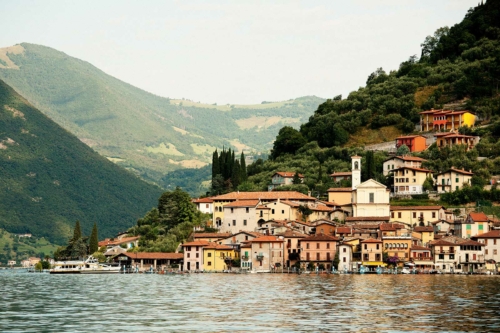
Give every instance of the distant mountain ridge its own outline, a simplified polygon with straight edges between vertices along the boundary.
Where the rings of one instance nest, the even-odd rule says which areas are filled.
[[[296,127],[305,122],[324,99],[312,96],[282,102],[264,103],[257,105],[212,105],[195,103],[188,100],[173,100],[153,95],[108,75],[90,64],[45,46],[24,43],[0,50],[0,77],[45,114],[104,156],[124,167],[132,170],[145,179],[157,182],[168,172],[180,168],[196,168],[204,166],[211,161],[211,155],[214,150],[223,146],[232,147],[238,150],[261,151],[270,149],[278,131],[284,124]]]
[[[84,234],[89,234],[94,222],[98,224],[100,237],[113,236],[118,232],[126,230],[155,205],[161,192],[160,188],[147,183],[101,156],[39,111],[0,79],[0,228],[13,233],[32,233],[37,237],[44,237],[55,243],[61,244],[66,243],[71,234],[76,220],[80,220]]]

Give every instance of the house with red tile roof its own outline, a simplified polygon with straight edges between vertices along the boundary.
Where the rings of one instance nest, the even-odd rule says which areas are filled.
[[[420,113],[420,131],[426,131],[457,130],[462,126],[466,126],[473,127],[475,123],[475,115],[469,111],[465,110],[460,111],[446,110],[436,110],[433,109],[421,112]]]
[[[196,206],[197,210],[203,213],[210,214],[214,213],[213,212],[213,200],[210,198],[199,198],[197,199],[193,199],[192,201]]]
[[[467,151],[471,150],[478,143],[480,138],[475,136],[464,135],[452,132],[448,133],[437,133],[434,135],[437,147],[441,149],[441,148],[454,146],[459,145],[465,146]]]
[[[458,251],[460,247],[458,242],[455,238],[453,242],[443,239],[439,239],[429,243],[433,257],[434,264],[436,269],[447,273],[454,272],[459,269]]]
[[[352,188],[330,188],[327,190],[328,196],[328,201],[337,203],[340,206],[348,204],[350,205],[352,202]]]
[[[268,235],[255,238],[251,242],[251,252],[252,262],[251,266],[254,271],[259,272],[269,272],[275,269],[279,269],[283,268],[284,260],[284,240],[282,237]]]
[[[210,243],[203,247],[203,267],[204,271],[210,271],[214,272],[219,271],[225,271],[232,269],[234,260],[239,259],[240,249],[236,250],[236,249],[230,246],[214,243]]]
[[[296,173],[297,172],[292,172],[288,171],[286,172],[277,172],[273,174],[272,178],[271,183],[268,187],[268,190],[271,191],[276,188],[282,186],[288,185],[292,185],[293,184],[293,180]],[[302,184],[304,180],[304,175],[303,175],[299,173],[298,176],[300,180]]]
[[[224,214],[224,219],[221,221],[216,221],[216,226],[220,232],[231,233],[235,233],[241,230],[257,231],[257,207],[261,204],[259,200],[252,199],[254,200],[239,200],[230,202],[223,206]]]
[[[300,239],[300,245],[301,249],[300,256],[301,263],[305,266],[304,268],[313,266],[316,268],[331,271],[332,263],[336,252],[339,239],[336,237],[324,234],[316,234]]]
[[[412,236],[419,239],[421,244],[425,246],[430,242],[434,240],[434,227],[429,225],[430,226],[417,226],[413,228]]]
[[[141,271],[152,270],[156,271],[173,270],[182,270],[182,265],[181,263],[185,255],[181,253],[150,252],[126,252],[118,256],[119,262],[123,265],[128,266],[133,268],[137,267]]]
[[[200,271],[204,270],[203,253],[203,248],[211,244],[207,241],[201,240],[197,240],[195,241],[189,242],[182,244],[184,255],[183,259],[184,261],[184,265],[183,270],[188,271]]]
[[[211,233],[205,232],[196,232],[192,234],[192,237],[194,241],[199,240],[210,242],[218,243],[222,240],[232,235],[232,233],[225,233],[209,232]]]
[[[371,238],[360,241],[361,251],[361,264],[366,267],[371,271],[375,270],[377,267],[386,266],[386,265],[383,261],[383,241],[378,239]]]
[[[484,257],[486,262],[494,260],[494,263],[500,263],[500,230],[496,229],[488,232],[483,233],[479,235],[473,236],[470,238],[473,240],[484,244]],[[490,271],[491,270],[496,273],[498,271],[496,267],[491,267]]]
[[[284,243],[284,268],[290,268],[294,266],[300,262],[300,255],[301,251],[300,244],[300,240],[309,236],[305,234],[297,231],[290,230],[280,233],[276,234],[276,236],[283,237]]]
[[[426,143],[426,139],[424,136],[420,135],[408,135],[406,136],[400,136],[395,139],[396,143],[396,149],[397,149],[403,145],[406,145],[410,150],[410,152],[418,152],[423,151],[427,148]]]
[[[383,162],[383,175],[388,176],[391,170],[397,169],[403,167],[422,168],[422,162],[427,161],[424,159],[419,157],[407,156],[395,156],[387,159]]]
[[[330,175],[330,176],[334,182],[338,182],[344,180],[351,180],[352,178],[352,172],[335,172],[331,174]]]
[[[436,183],[435,183],[438,193],[452,192],[458,190],[462,188],[464,184],[470,185],[473,174],[470,170],[458,169],[453,167],[445,171],[438,173],[436,176]]]
[[[340,271],[348,272],[352,272],[354,268],[353,265],[353,250],[356,247],[348,243],[341,242],[338,246],[339,263],[337,269]]]
[[[434,268],[434,262],[433,257],[431,253],[431,249],[427,247],[415,245],[412,245],[410,252],[410,261],[414,264],[416,269],[423,270],[430,270]]]
[[[423,185],[427,178],[432,178],[432,171],[427,169],[421,168],[403,166],[399,168],[389,171],[393,174],[393,180],[392,191],[394,196],[403,195],[412,195],[425,193]]]
[[[488,217],[482,212],[472,212],[467,215],[465,220],[461,223],[456,225],[455,228],[456,228],[455,233],[456,236],[469,239],[473,236],[477,236],[488,232],[489,228]]]
[[[402,222],[411,225],[419,225],[422,223],[425,225],[432,221],[436,221],[438,219],[443,219],[446,217],[445,210],[446,210],[444,206],[437,205],[419,206],[398,206],[390,205],[390,222]]]
[[[473,273],[482,272],[485,268],[485,259],[484,244],[470,239],[459,244],[459,267],[457,267],[463,271],[461,272]]]

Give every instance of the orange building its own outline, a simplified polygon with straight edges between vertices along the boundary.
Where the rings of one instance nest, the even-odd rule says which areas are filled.
[[[475,115],[468,111],[436,110],[431,110],[420,112],[420,123],[421,131],[427,131],[432,130],[436,131],[447,130],[455,130],[463,126],[467,126],[472,127],[475,123]]]
[[[318,267],[322,264],[327,271],[331,270],[332,263],[336,253],[337,245],[339,240],[337,237],[326,235],[313,235],[308,237],[300,239],[300,243],[301,249],[300,258],[301,262],[307,264],[311,263]]]
[[[426,139],[424,136],[418,135],[412,135],[408,136],[401,136],[397,138],[396,139],[396,148],[398,148],[402,145],[407,145],[411,152],[418,152],[422,151],[426,149]]]

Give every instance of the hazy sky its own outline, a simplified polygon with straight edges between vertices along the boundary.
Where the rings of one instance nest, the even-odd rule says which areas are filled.
[[[327,98],[340,94],[344,96],[364,85],[369,74],[380,66],[387,71],[397,69],[400,63],[415,54],[420,55],[420,43],[438,28],[446,25],[450,26],[461,21],[469,8],[477,5],[479,0],[434,0],[282,1],[66,1],[14,1],[0,0],[0,48],[26,42],[49,46],[91,63],[107,73],[131,84],[161,96],[221,104],[232,103],[244,104],[283,100],[308,95],[314,95]]]

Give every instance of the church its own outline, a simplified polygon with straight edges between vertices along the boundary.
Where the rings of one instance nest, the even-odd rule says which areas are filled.
[[[338,203],[346,211],[350,211],[350,216],[344,217],[347,224],[372,223],[388,222],[390,218],[390,189],[373,179],[361,182],[361,156],[351,156],[352,170],[352,188],[332,188],[328,190],[328,201]],[[348,195],[350,195],[350,202],[348,202]]]

